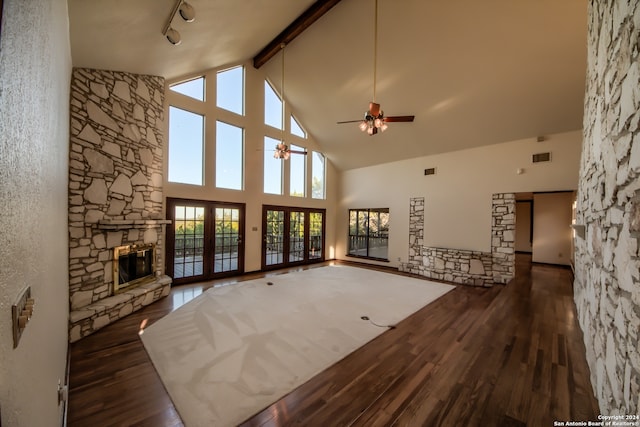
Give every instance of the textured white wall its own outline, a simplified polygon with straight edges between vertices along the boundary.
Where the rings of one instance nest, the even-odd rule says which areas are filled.
[[[60,426],[61,408],[56,400],[58,379],[64,379],[67,349],[68,290],[67,281],[68,248],[67,233],[67,205],[69,90],[71,66],[67,5],[66,0],[4,0],[0,57],[0,250],[0,408],[3,426]],[[13,350],[11,306],[26,286],[30,286],[35,300],[35,312],[23,334],[18,347]]]
[[[349,208],[389,207],[391,214],[389,260],[396,267],[400,258],[406,262],[408,251],[409,201],[411,197],[425,197],[425,217],[424,242],[425,246],[490,252],[492,194],[540,191],[573,190],[577,188],[579,163],[582,133],[578,131],[552,135],[542,142],[537,142],[535,138],[510,142],[438,155],[429,156],[347,171],[342,174],[342,191],[336,222],[337,258],[345,258],[348,215]],[[532,154],[551,151],[552,162],[532,164],[531,159]],[[436,167],[436,175],[424,176],[424,168]],[[520,168],[524,169],[522,175],[515,172]]]

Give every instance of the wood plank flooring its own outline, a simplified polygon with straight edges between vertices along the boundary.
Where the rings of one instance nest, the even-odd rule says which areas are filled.
[[[552,426],[554,421],[584,421],[597,419],[598,407],[592,393],[581,330],[577,324],[569,269],[531,264],[530,257],[518,255],[516,278],[507,285],[484,289],[460,286],[413,315],[245,422],[245,426]],[[142,322],[152,323],[214,284],[258,278],[274,273],[254,273],[240,278],[174,287],[171,295],[71,345],[71,354],[68,426],[183,426],[182,422],[147,356],[137,333]]]

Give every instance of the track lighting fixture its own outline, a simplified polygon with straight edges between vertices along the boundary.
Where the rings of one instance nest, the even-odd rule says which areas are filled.
[[[190,4],[183,0],[177,0],[165,25],[163,29],[162,34],[166,37],[168,41],[174,45],[179,45],[181,42],[181,37],[178,31],[171,27],[171,24],[177,12],[179,12],[181,17],[187,22],[193,22],[195,19],[195,10]]]
[[[195,19],[195,10],[190,4],[183,1],[179,8],[179,12],[181,17],[187,22],[193,22]]]
[[[181,38],[180,33],[176,30],[172,28],[169,28],[165,34],[168,41],[174,45],[179,45],[181,42]]]

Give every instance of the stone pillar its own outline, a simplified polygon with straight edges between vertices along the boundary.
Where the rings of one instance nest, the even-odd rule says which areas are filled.
[[[515,193],[506,193],[502,194],[494,194],[492,202],[492,225],[491,248],[493,279],[495,283],[505,284],[514,277],[515,273],[515,197]]]
[[[422,260],[422,247],[424,240],[424,197],[419,198],[411,198],[409,210],[409,246],[408,261],[400,265],[399,270],[415,274],[423,275],[424,270]]]

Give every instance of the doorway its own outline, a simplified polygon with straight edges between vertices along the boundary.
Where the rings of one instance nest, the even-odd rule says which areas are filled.
[[[262,270],[267,270],[297,265],[324,261],[325,223],[325,210],[321,209],[276,206],[264,205],[263,209],[262,222],[263,235],[261,263]]]
[[[218,202],[167,198],[167,219],[172,220],[172,226],[167,228],[166,263],[166,271],[173,279],[173,283],[180,284],[241,274],[244,272],[244,241],[245,204]]]
[[[572,233],[570,228],[572,219],[572,207],[575,196],[575,191],[550,191],[550,192],[516,193],[516,223],[515,250],[519,253],[531,253],[532,262],[553,265],[570,266],[572,258]]]
[[[516,253],[520,253],[531,254],[533,250],[533,193],[518,193],[516,196],[516,216],[515,239],[515,249]]]

